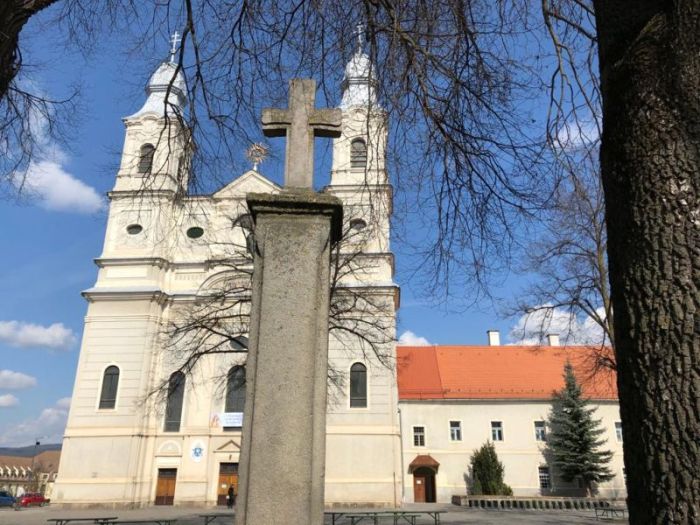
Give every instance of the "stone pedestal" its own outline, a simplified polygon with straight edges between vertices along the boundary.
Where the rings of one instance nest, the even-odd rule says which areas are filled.
[[[243,429],[239,492],[236,511],[236,525],[323,525],[327,382],[330,247],[340,236],[342,224],[342,205],[337,198],[307,190],[288,190],[278,195],[248,194],[247,201],[254,220],[257,251],[255,255],[249,353],[247,363],[247,392]]]

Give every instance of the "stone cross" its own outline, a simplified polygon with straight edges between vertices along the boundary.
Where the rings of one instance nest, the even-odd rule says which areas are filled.
[[[290,82],[289,109],[264,109],[262,119],[265,136],[287,136],[285,186],[296,190],[270,194],[248,194],[246,198],[255,224],[255,248],[250,323],[250,341],[246,367],[246,397],[239,468],[240,478],[239,495],[235,519],[236,525],[324,525],[324,498],[330,286],[330,249],[340,236],[343,210],[341,201],[335,195],[313,192],[313,137],[339,137],[341,129],[341,111],[315,108],[315,84],[313,80],[295,79]]]
[[[315,109],[316,85],[314,79],[291,79],[290,84],[289,109],[275,109],[267,108],[263,110],[262,119],[263,131],[266,137],[286,136],[285,187],[313,188],[314,137],[336,138],[341,136],[341,109]]]

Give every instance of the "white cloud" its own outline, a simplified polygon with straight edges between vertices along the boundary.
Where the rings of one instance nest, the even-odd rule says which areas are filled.
[[[104,208],[105,204],[103,199],[95,189],[66,172],[64,168],[65,156],[61,155],[54,155],[54,159],[44,159],[31,162],[25,174],[27,190],[38,199],[39,205],[46,209],[56,211],[64,211],[87,214],[97,212]]]
[[[59,399],[56,403],[56,407],[65,409],[69,409],[71,401],[71,397],[66,397]]]
[[[0,395],[0,408],[3,408],[15,406],[19,404],[18,398],[11,394]]]
[[[39,438],[42,443],[61,443],[67,420],[68,412],[66,408],[59,407],[57,402],[56,406],[46,408],[42,410],[38,417],[21,422],[8,428],[0,433],[0,446],[20,446],[34,443],[35,439]]]
[[[602,328],[590,317],[576,317],[566,310],[559,308],[551,308],[543,304],[540,309],[522,316],[511,329],[508,337],[511,344],[528,345],[545,344],[546,334],[559,334],[561,344],[578,345],[597,345],[606,342]],[[603,316],[603,309],[598,309],[598,315]]]
[[[0,388],[5,389],[21,389],[36,386],[37,382],[35,377],[24,374],[20,372],[16,372],[8,369],[0,370]]]
[[[600,131],[602,124],[600,121],[592,118],[583,119],[578,122],[570,122],[564,123],[557,133],[556,141],[556,145],[563,150],[575,150],[592,145],[600,140]]]
[[[401,335],[398,342],[400,345],[407,346],[430,346],[431,344],[425,337],[418,336],[409,330],[405,330]]]
[[[32,159],[25,171],[15,173],[12,178],[17,186],[21,185],[21,191],[38,201],[39,206],[49,210],[77,213],[94,213],[106,207],[104,199],[96,190],[67,172],[65,167],[69,160],[68,156],[53,139],[49,131],[49,119],[54,118],[50,107],[47,113],[34,106],[30,106],[28,115],[30,132],[35,142],[35,148],[32,154]],[[25,81],[27,91],[46,96],[40,86],[35,83]]]
[[[4,342],[16,347],[44,347],[52,349],[61,349],[65,350],[71,348],[76,343],[77,339],[74,333],[71,329],[66,327],[61,323],[55,323],[49,326],[43,326],[31,323],[27,323],[16,321],[0,321],[0,342]]]

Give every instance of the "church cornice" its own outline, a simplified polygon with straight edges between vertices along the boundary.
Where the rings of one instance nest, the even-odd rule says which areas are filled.
[[[393,192],[393,186],[390,184],[375,184],[363,183],[361,184],[333,184],[325,186],[322,190],[324,192],[340,191],[357,192],[358,188],[361,188],[373,191],[384,191]],[[332,174],[361,172],[363,170],[353,170],[350,169],[346,170],[333,170]],[[386,171],[384,170],[371,170],[374,171]]]
[[[94,287],[84,291],[80,294],[89,302],[94,302],[95,300],[116,301],[150,300],[155,301],[159,304],[164,304],[168,298],[168,294],[157,288],[145,287],[105,288]]]
[[[160,269],[171,270],[175,271],[185,269],[200,269],[203,271],[207,271],[218,268],[240,268],[247,269],[249,266],[252,271],[252,264],[249,260],[242,258],[228,258],[210,259],[203,261],[191,262],[183,261],[185,262],[172,261],[159,257],[129,257],[113,258],[101,257],[94,259],[94,263],[100,268],[104,268],[112,266],[154,266]]]
[[[132,198],[157,197],[169,199],[174,199],[176,195],[175,190],[165,190],[161,189],[159,190],[139,189],[137,190],[115,190],[107,192],[107,196],[110,200],[114,200]]]
[[[360,293],[364,296],[385,296],[389,295],[393,296],[394,310],[397,311],[400,307],[400,299],[401,293],[399,285],[393,282],[384,284],[380,283],[365,283],[356,285],[350,284],[340,284],[335,287],[333,293],[340,295],[347,294],[355,294]]]
[[[366,184],[333,184],[324,187],[321,191],[329,194],[341,196],[346,195],[354,195],[365,192],[378,194],[383,193],[386,197],[388,201],[387,208],[387,214],[390,215],[393,213],[393,186],[390,184]],[[332,173],[341,173],[349,170],[337,170]],[[354,205],[364,205],[361,203],[357,203]]]
[[[95,258],[94,261],[99,268],[103,268],[111,266],[122,266],[145,265],[155,266],[162,269],[168,269],[172,264],[171,262],[163,258],[157,257],[128,257],[126,258]]]
[[[366,261],[371,259],[384,260],[390,265],[392,278],[395,273],[395,257],[393,252],[371,252],[367,253],[363,252],[362,253],[350,252],[341,252],[338,256],[343,260],[364,260]],[[367,267],[367,265],[360,265],[363,267]]]

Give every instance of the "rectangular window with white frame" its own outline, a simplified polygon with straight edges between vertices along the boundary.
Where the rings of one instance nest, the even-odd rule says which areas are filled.
[[[616,438],[618,442],[622,442],[623,440],[622,427],[622,423],[620,422],[615,422],[615,428]]]
[[[551,489],[551,479],[549,467],[539,467],[538,470],[539,483],[540,489],[547,490]]]
[[[425,447],[425,428],[422,426],[413,426],[413,436],[414,446],[419,447]]]
[[[461,421],[450,421],[450,441],[462,441],[462,434]]]
[[[492,436],[491,434],[492,441],[504,441],[504,436],[503,425],[501,421],[491,421],[491,428]]]
[[[534,424],[535,437],[536,441],[542,442],[546,442],[546,432],[545,421],[535,421]]]

